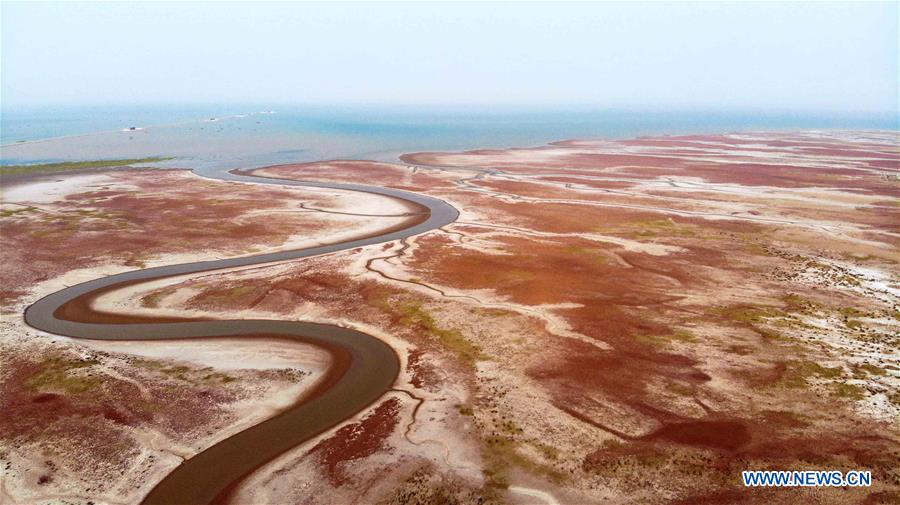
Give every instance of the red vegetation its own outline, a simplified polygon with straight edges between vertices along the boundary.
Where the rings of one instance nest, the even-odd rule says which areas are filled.
[[[339,429],[333,436],[320,442],[310,450],[309,454],[315,456],[324,468],[326,476],[334,487],[341,486],[348,478],[344,469],[346,463],[367,457],[385,448],[385,442],[398,424],[399,400],[392,398],[382,403],[359,422],[347,425]]]
[[[111,261],[139,267],[143,261],[156,254],[213,250],[236,254],[258,244],[279,245],[291,235],[305,231],[314,235],[325,227],[316,216],[305,213],[262,214],[245,216],[248,212],[294,208],[299,202],[299,193],[270,187],[226,183],[195,178],[182,171],[143,172],[109,173],[115,179],[138,188],[91,191],[72,195],[53,205],[53,212],[31,212],[0,219],[4,247],[0,248],[0,303],[11,303],[35,284],[71,270]]]
[[[133,428],[146,428],[159,431],[174,440],[184,441],[205,434],[210,424],[229,419],[224,405],[237,400],[240,390],[225,384],[220,380],[225,375],[186,367],[168,367],[158,362],[135,360],[131,366],[105,373],[110,367],[97,359],[86,359],[73,354],[42,348],[23,352],[4,349],[4,367],[0,390],[5,415],[0,416],[0,443],[11,450],[25,446],[37,447],[60,456],[62,462],[75,461],[83,465],[77,469],[79,478],[98,481],[109,478],[108,472],[124,472],[141,454],[140,443],[133,435]],[[50,482],[57,469],[51,468],[44,483]]]
[[[171,379],[166,369],[160,369],[163,373],[152,379],[138,375],[140,381],[148,391],[146,398],[133,382],[119,379],[101,372],[93,361],[85,361],[49,352],[39,361],[27,356],[10,355],[5,379],[0,384],[0,394],[4,399],[4,407],[17,415],[0,417],[0,439],[14,439],[40,436],[34,426],[65,425],[79,419],[105,420],[122,426],[137,426],[161,421],[172,434],[186,433],[208,422],[210,417],[220,413],[218,405],[236,399],[233,393],[219,383],[200,380],[195,385],[185,379]],[[145,371],[156,370],[157,364],[149,362]]]
[[[417,348],[408,354],[407,368],[411,373],[410,383],[415,387],[419,389],[432,389],[436,387],[439,379],[436,372],[432,366],[423,359],[425,352],[422,348]]]
[[[704,446],[732,451],[739,449],[749,442],[751,437],[747,426],[741,422],[731,421],[707,421],[690,421],[667,424],[646,438],[651,439],[660,439],[687,445]]]

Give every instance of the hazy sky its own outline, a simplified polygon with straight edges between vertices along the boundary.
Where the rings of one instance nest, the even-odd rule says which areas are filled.
[[[812,109],[890,113],[898,104],[898,3],[783,3],[413,4],[223,3],[2,3],[2,100],[4,107],[39,104],[120,104],[202,102],[278,103],[425,103],[584,104],[611,106]]]

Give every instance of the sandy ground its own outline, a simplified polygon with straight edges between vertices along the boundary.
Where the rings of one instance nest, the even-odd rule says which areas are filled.
[[[62,178],[42,180],[34,180],[3,188],[0,192],[3,203],[16,204],[22,205],[32,203],[51,203],[70,195],[79,193],[89,188],[98,188],[115,182],[114,178],[105,174],[94,174],[92,175],[62,176]]]

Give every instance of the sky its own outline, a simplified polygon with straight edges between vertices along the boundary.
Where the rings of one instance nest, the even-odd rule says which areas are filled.
[[[900,2],[797,3],[375,3],[5,3],[0,4],[2,23],[2,60],[0,64],[0,98],[5,109],[40,105],[226,103],[259,104],[415,104],[566,105],[707,109],[764,109],[896,114],[898,109],[898,23]]]

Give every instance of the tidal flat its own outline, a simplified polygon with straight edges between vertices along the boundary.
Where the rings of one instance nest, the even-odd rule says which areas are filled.
[[[900,434],[894,421],[900,414],[900,270],[898,264],[900,146],[894,131],[796,131],[649,137],[619,140],[569,140],[532,148],[409,153],[394,161],[339,160],[269,166],[250,171],[262,177],[370,184],[438,197],[461,211],[456,222],[413,237],[306,259],[182,276],[130,286],[95,299],[95,309],[143,317],[302,320],[353,328],[385,341],[399,356],[402,371],[392,389],[368,408],[257,469],[233,490],[232,502],[385,503],[438,500],[454,503],[620,503],[715,502],[739,497],[748,503],[841,502],[900,497]],[[71,183],[34,190],[3,187],[3,395],[19,415],[0,422],[7,476],[4,491],[13,503],[61,497],[112,502],[138,500],[182,460],[303,398],[329,365],[316,349],[267,344],[262,355],[245,341],[223,356],[208,350],[85,343],[41,333],[22,324],[21,311],[41,296],[80,281],[136,268],[305,247],[396,226],[411,210],[378,195],[204,180],[183,170],[109,171],[53,176]],[[814,469],[871,469],[872,488],[745,490],[739,472],[746,468]],[[83,427],[104,443],[88,445]]]

